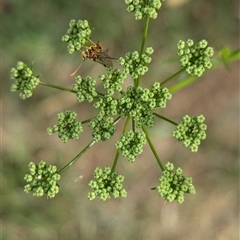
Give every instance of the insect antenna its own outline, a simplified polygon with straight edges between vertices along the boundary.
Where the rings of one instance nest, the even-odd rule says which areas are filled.
[[[84,59],[80,65],[78,67],[70,76],[74,76],[80,68],[84,62],[86,60]]]

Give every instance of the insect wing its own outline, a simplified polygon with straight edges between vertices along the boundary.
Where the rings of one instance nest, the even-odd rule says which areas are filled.
[[[106,67],[113,67],[113,65],[111,59],[108,55],[107,53],[103,52],[100,53],[102,54],[97,54],[96,57],[95,61],[100,63],[101,64]]]

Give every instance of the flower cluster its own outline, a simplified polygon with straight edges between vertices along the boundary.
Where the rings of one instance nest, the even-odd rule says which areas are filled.
[[[157,190],[160,196],[165,198],[166,201],[171,202],[175,200],[179,203],[183,203],[184,199],[184,194],[186,193],[195,194],[196,192],[194,187],[192,183],[192,178],[190,177],[185,177],[181,168],[177,168],[175,172],[174,170],[174,166],[173,164],[168,162],[165,166],[165,170],[163,171],[162,175],[159,179],[160,184],[156,187]]]
[[[122,90],[122,85],[127,76],[127,74],[126,73],[122,73],[119,69],[107,68],[106,67],[107,74],[105,75],[100,75],[99,78],[103,83],[103,88],[107,90],[106,95],[111,96],[117,91],[117,92],[121,92]]]
[[[189,39],[186,43],[184,41],[180,40],[177,45],[178,49],[178,55],[180,56],[181,68],[186,69],[187,73],[193,76],[197,76],[199,77],[204,73],[206,69],[210,69],[212,66],[211,59],[210,59],[213,55],[214,52],[212,47],[209,47],[207,42],[206,40],[202,40],[198,43],[194,44],[193,40]]]
[[[99,110],[98,114],[97,115],[97,119],[100,120],[104,118],[106,116],[113,115],[111,116],[117,115],[118,111],[118,102],[114,97],[107,95],[105,95],[101,97],[94,103],[94,107]]]
[[[28,193],[32,192],[33,196],[37,196],[40,197],[44,195],[45,194],[47,194],[47,197],[52,198],[59,192],[59,186],[56,182],[60,180],[60,174],[57,173],[57,167],[53,165],[47,165],[45,161],[40,161],[40,162],[37,166],[35,163],[31,162],[29,164],[29,168],[30,174],[26,174],[24,178],[25,181],[26,179],[27,185],[25,185],[24,190],[27,194]]]
[[[121,150],[123,156],[125,156],[128,160],[130,162],[134,162],[137,156],[141,154],[143,151],[143,147],[146,142],[146,136],[144,132],[134,132],[131,130],[129,131],[128,131],[126,135],[121,135],[120,139],[115,145],[117,149]]]
[[[118,110],[119,115],[123,118],[126,116],[131,116],[136,123],[136,127],[140,128],[144,125],[149,126],[153,126],[154,117],[153,111],[157,108],[165,108],[167,100],[170,100],[172,96],[167,88],[161,88],[159,83],[155,82],[150,88],[150,91],[148,88],[136,87],[129,86],[126,92],[122,94],[121,98],[119,99]]]
[[[148,70],[148,69],[147,65],[151,62],[151,58],[150,56],[154,51],[152,47],[148,47],[147,49],[146,47],[146,52],[141,55],[136,51],[126,53],[125,58],[121,57],[120,57],[118,61],[121,66],[123,66],[124,70],[124,72],[129,74],[131,75],[133,79],[137,79],[140,76],[144,75]]]
[[[54,133],[58,132],[58,135],[62,142],[66,143],[70,139],[75,139],[75,140],[79,138],[79,135],[83,130],[81,122],[78,122],[76,121],[77,113],[68,110],[64,112],[66,113],[58,113],[58,124],[51,127],[47,128],[47,133],[48,135],[52,135]]]
[[[155,82],[150,88],[150,92],[151,98],[155,100],[155,104],[156,104],[154,108],[165,108],[167,100],[171,100],[172,96],[172,95],[166,87],[162,89],[159,82]],[[151,105],[153,106],[152,103]]]
[[[186,115],[183,118],[182,122],[177,125],[177,129],[172,134],[178,141],[182,141],[184,146],[186,147],[190,147],[191,151],[196,153],[201,142],[202,139],[203,141],[206,137],[206,133],[207,125],[203,123],[205,119],[203,115],[196,116],[191,118],[190,116]]]
[[[73,90],[77,91],[76,95],[79,102],[83,102],[85,99],[89,102],[92,102],[94,98],[98,95],[96,91],[96,80],[89,76],[85,77],[84,80],[81,76],[77,76],[75,79],[75,83],[72,88]]]
[[[76,21],[75,19],[72,19],[69,24],[69,28],[66,33],[62,38],[62,41],[64,41],[68,43],[68,52],[71,54],[75,52],[75,51],[79,51],[85,44],[88,40],[91,34],[91,30],[87,20],[80,20]]]
[[[96,142],[99,141],[104,141],[110,139],[113,135],[115,133],[116,129],[114,126],[114,119],[111,117],[106,117],[108,118],[97,119],[93,119],[89,122],[89,126],[92,128],[93,128],[92,136]]]
[[[35,89],[40,82],[39,77],[34,76],[33,70],[29,68],[26,64],[20,61],[17,64],[16,68],[12,68],[11,71],[11,79],[16,81],[11,87],[11,91],[14,92],[20,90],[20,92],[19,97],[22,99],[30,98],[32,95]]]
[[[93,190],[94,191],[88,193],[88,200],[92,200],[96,198],[96,196],[99,196],[102,201],[105,201],[113,196],[115,198],[120,197],[124,197],[128,196],[126,191],[123,187],[124,176],[123,176],[111,171],[110,167],[106,167],[103,169],[97,167],[94,171],[94,176],[95,180],[91,180],[89,184],[89,185]]]
[[[143,0],[125,0],[125,3],[128,5],[127,10],[129,12],[134,12],[136,21],[137,20],[141,20],[144,16],[149,15],[150,18],[155,19],[156,19],[158,15],[157,10],[159,10],[160,9],[162,4],[161,2],[165,0],[147,0],[149,1]]]

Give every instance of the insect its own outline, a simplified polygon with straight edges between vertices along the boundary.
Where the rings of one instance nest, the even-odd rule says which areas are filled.
[[[78,67],[71,75],[72,76],[74,76],[81,66],[86,59],[89,59],[102,65],[106,67],[112,67],[113,65],[111,59],[115,59],[116,58],[111,58],[107,53],[108,50],[103,51],[103,49],[99,42],[95,43],[89,39],[88,39],[89,41],[92,45],[88,47],[84,47],[87,48],[83,51],[81,53],[83,60],[81,64]]]

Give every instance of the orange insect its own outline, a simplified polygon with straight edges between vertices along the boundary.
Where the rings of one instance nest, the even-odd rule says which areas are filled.
[[[113,66],[111,59],[115,59],[110,57],[109,56],[107,53],[108,50],[103,51],[103,49],[99,42],[95,43],[89,39],[89,40],[92,44],[92,45],[88,47],[84,47],[86,48],[85,50],[81,52],[83,60],[81,64],[79,66],[71,75],[71,76],[75,75],[83,63],[86,59],[89,59],[95,62],[99,63],[108,68]]]

